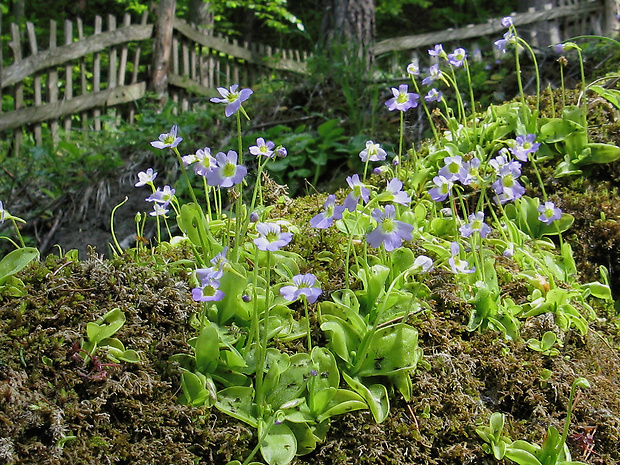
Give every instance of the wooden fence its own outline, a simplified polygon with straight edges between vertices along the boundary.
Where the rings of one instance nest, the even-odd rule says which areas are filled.
[[[538,52],[545,53],[550,45],[559,43],[572,37],[583,35],[600,35],[611,36],[618,32],[619,25],[617,15],[620,11],[616,0],[558,0],[545,4],[541,10],[530,8],[528,12],[513,13],[511,17],[521,36]],[[485,23],[442,31],[382,40],[374,44],[373,53],[381,68],[390,69],[392,74],[402,74],[406,65],[412,61],[423,67],[431,63],[427,50],[437,44],[442,44],[447,52],[457,47],[465,47],[473,60],[482,60],[484,55],[498,56],[499,52],[493,48],[493,41],[500,39],[507,29],[501,25],[502,18],[492,18]]]
[[[19,145],[24,127],[32,128],[36,144],[42,143],[42,126],[46,126],[56,138],[61,125],[67,132],[76,126],[100,131],[104,112],[107,118],[123,118],[133,122],[135,111],[133,103],[143,98],[148,89],[154,26],[148,23],[146,13],[137,24],[126,14],[119,28],[115,16],[107,16],[105,31],[102,17],[96,16],[93,35],[85,36],[83,23],[78,19],[76,24],[65,20],[61,46],[59,42],[56,23],[51,21],[49,38],[36,38],[34,24],[27,22],[24,35],[15,24],[11,25],[11,41],[8,45],[13,54],[13,64],[0,69],[0,99],[3,93],[11,96],[13,108],[0,114],[0,132],[13,133],[15,144]],[[204,98],[218,95],[216,87],[237,83],[250,87],[256,78],[269,72],[288,73],[305,73],[307,53],[239,43],[217,35],[210,35],[191,26],[182,20],[175,18],[170,71],[168,75],[169,93],[172,99],[178,102],[181,110],[189,110],[196,101],[196,96]],[[43,51],[38,44],[44,41],[49,45]],[[2,46],[0,46],[0,65],[2,57]]]
[[[154,28],[145,15],[136,22],[126,14],[120,26],[112,15],[107,17],[105,28],[101,17],[96,18],[92,35],[86,35],[81,20],[64,22],[61,44],[56,24],[51,22],[49,38],[36,37],[33,23],[27,23],[24,31],[11,24],[9,46],[13,58],[11,66],[1,68],[5,44],[0,44],[0,95],[10,95],[3,103],[11,102],[12,108],[0,114],[0,135],[6,139],[12,135],[15,149],[19,146],[24,128],[33,133],[36,144],[41,143],[43,126],[49,128],[53,137],[57,136],[60,127],[68,131],[76,127],[101,130],[103,118],[123,118],[132,123],[135,112],[135,102],[143,98],[149,87]],[[238,83],[243,86],[250,86],[262,75],[269,73],[306,73],[307,52],[275,49],[254,44],[242,43],[199,30],[178,19],[174,19],[171,64],[168,76],[168,93],[183,112],[205,102],[205,97],[216,96],[215,87]],[[559,0],[539,11],[512,14],[513,22],[534,47],[544,45],[543,41],[554,43],[576,35],[589,34],[610,35],[618,29],[617,2],[613,0]],[[446,50],[458,46],[466,47],[472,59],[481,59],[483,53],[493,53],[492,41],[499,39],[505,30],[498,17],[485,23],[468,27],[380,41],[374,45],[373,52],[382,69],[391,69],[394,77],[401,75],[408,62],[418,60],[423,67],[428,58],[427,49],[438,43],[443,43]]]

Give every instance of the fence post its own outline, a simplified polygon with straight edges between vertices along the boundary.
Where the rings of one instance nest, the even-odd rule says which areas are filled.
[[[151,90],[156,93],[162,105],[167,99],[171,53],[173,32],[173,23],[175,15],[176,0],[160,0],[157,12],[157,18],[154,30],[153,59],[153,66],[151,78]]]
[[[604,35],[610,37],[618,36],[620,29],[620,23],[618,17],[619,12],[618,9],[618,0],[605,0],[604,23]]]

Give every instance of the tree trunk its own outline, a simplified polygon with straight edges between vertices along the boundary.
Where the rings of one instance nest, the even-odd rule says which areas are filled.
[[[157,20],[155,25],[153,51],[153,67],[151,83],[151,90],[157,93],[161,103],[163,104],[167,98],[171,53],[172,48],[173,22],[175,16],[176,0],[160,0],[157,12]]]
[[[189,0],[189,16],[188,21],[189,23],[205,29],[207,33],[212,34],[214,23],[214,18],[210,6],[210,2],[203,0]]]
[[[371,47],[373,41],[375,29],[375,7],[374,0],[326,0],[322,26],[322,46],[325,51],[332,52],[343,47],[350,47],[349,56],[365,62],[367,69],[372,62]]]

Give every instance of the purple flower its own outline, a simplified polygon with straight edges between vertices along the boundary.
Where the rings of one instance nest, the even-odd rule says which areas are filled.
[[[280,288],[280,293],[287,301],[292,302],[296,300],[301,296],[306,296],[308,303],[315,303],[322,292],[319,286],[315,286],[316,280],[316,276],[310,273],[302,274],[295,275],[292,279],[294,285],[287,285]]]
[[[502,53],[506,52],[507,45],[511,43],[516,43],[517,40],[515,36],[512,32],[513,31],[509,31],[504,34],[503,39],[498,40],[494,42],[494,47]]]
[[[186,155],[181,158],[185,167],[195,163],[193,168],[195,173],[200,176],[206,176],[208,172],[212,171],[216,167],[216,162],[215,158],[211,155],[211,151],[209,147],[205,147],[204,149],[198,149],[195,154]]]
[[[521,135],[517,136],[513,146],[509,149],[512,154],[519,160],[524,161],[528,161],[528,155],[535,153],[538,149],[541,143],[535,143],[536,135],[534,134],[528,134],[525,136]]]
[[[206,268],[196,269],[196,276],[201,283],[206,282],[210,280],[219,280],[223,276],[223,272],[221,268],[217,267],[210,267]]]
[[[278,156],[279,157],[283,158],[287,156],[288,154],[287,150],[286,148],[282,146],[278,146],[275,150]]]
[[[432,200],[436,202],[440,202],[445,200],[450,194],[451,189],[453,186],[453,182],[447,179],[443,176],[439,175],[434,177],[433,180],[434,184],[438,187],[433,188],[429,190],[429,194]]]
[[[210,268],[200,269],[196,270],[196,274],[200,282],[200,287],[192,289],[192,298],[196,301],[213,302],[222,300],[225,294],[223,291],[219,290],[220,283],[219,279],[222,275],[221,271]]]
[[[422,84],[426,85],[430,84],[436,80],[441,78],[442,77],[442,73],[440,69],[439,68],[439,64],[435,64],[429,67],[429,75],[423,79]]]
[[[473,266],[472,268],[468,268],[469,264],[468,262],[459,258],[460,250],[460,245],[456,242],[451,242],[451,257],[449,260],[449,264],[454,274],[458,274],[462,273],[469,274],[474,272],[476,268]]]
[[[228,247],[226,245],[218,254],[210,260],[210,263],[215,266],[221,271],[226,263],[228,262],[228,260],[226,256],[228,251]]]
[[[274,150],[275,144],[271,141],[265,142],[264,138],[257,138],[256,143],[258,145],[249,147],[249,151],[252,155],[259,156],[263,156],[271,159],[274,155]]]
[[[428,52],[429,56],[442,57],[446,55],[442,44],[436,44],[433,49],[429,49]]]
[[[153,181],[157,176],[158,172],[154,172],[153,168],[149,168],[144,172],[139,172],[138,175],[138,181],[135,185],[135,187],[141,187],[148,184],[148,185],[152,185]]]
[[[501,23],[500,21],[501,26],[507,28],[513,25],[513,18],[509,16],[502,18]]]
[[[281,232],[280,224],[274,223],[261,223],[256,223],[256,229],[260,236],[256,238],[253,241],[259,250],[266,251],[276,251],[285,246],[292,240],[293,233],[287,232]]]
[[[461,181],[467,178],[468,173],[461,156],[455,155],[457,156],[445,157],[444,160],[444,166],[439,170],[438,175],[442,176],[451,181]]]
[[[565,52],[566,47],[564,43],[559,43],[555,45],[555,51],[557,54],[561,54]]]
[[[372,218],[378,223],[378,226],[366,236],[367,242],[374,248],[378,248],[383,244],[386,251],[391,251],[401,246],[403,240],[411,240],[414,227],[407,223],[401,221],[395,220],[395,207],[392,205],[386,205],[384,209],[375,208],[371,214]]]
[[[464,238],[468,238],[470,236],[475,232],[479,232],[480,237],[484,238],[491,232],[491,228],[484,222],[484,212],[480,211],[476,213],[469,215],[468,220],[470,222],[460,227],[459,230],[461,234]]]
[[[215,157],[216,163],[216,167],[206,173],[207,183],[211,186],[217,186],[225,188],[241,183],[248,170],[243,165],[237,165],[238,154],[234,151],[230,150],[227,154],[220,152]]]
[[[358,174],[347,177],[346,180],[349,186],[353,190],[349,194],[345,199],[343,205],[346,209],[353,212],[356,208],[360,198],[361,197],[365,204],[369,201],[370,190],[361,182]]]
[[[177,137],[178,127],[177,125],[173,125],[169,133],[164,133],[159,135],[159,140],[151,142],[151,145],[156,148],[162,149],[167,148],[173,148],[177,146],[183,139],[181,137]]]
[[[410,204],[411,198],[406,192],[402,191],[403,184],[398,178],[394,178],[389,181],[386,188],[387,198],[386,200],[406,206]]]
[[[6,210],[4,209],[2,201],[0,201],[0,223],[2,223],[5,221],[5,217],[7,214]]]
[[[418,103],[417,101],[420,96],[416,93],[408,93],[408,85],[404,84],[401,84],[398,89],[392,87],[393,98],[389,99],[385,104],[389,111],[397,110],[402,111],[407,111],[408,109],[417,107]]]
[[[447,57],[450,64],[454,66],[458,67],[462,66],[467,56],[466,50],[463,48],[456,48],[453,53],[449,54],[448,55]]]
[[[213,97],[209,100],[214,103],[219,103],[226,104],[225,112],[225,116],[229,117],[238,111],[241,107],[242,102],[246,101],[253,92],[251,89],[243,89],[237,92],[238,84],[233,85],[228,89],[221,87],[216,88],[222,97],[222,98]]]
[[[149,202],[154,202],[161,205],[165,207],[169,204],[173,197],[175,193],[175,189],[173,189],[167,185],[163,187],[163,189],[159,188],[145,200]]]
[[[422,273],[426,273],[430,271],[433,265],[433,260],[425,255],[419,255],[415,260],[411,269],[414,274]]]
[[[509,201],[515,200],[521,197],[525,194],[525,188],[516,180],[521,174],[519,162],[514,161],[503,165],[499,168],[498,179],[494,182],[492,186],[495,192],[498,196],[499,201],[503,204]]]
[[[330,227],[334,220],[341,219],[345,208],[344,206],[336,206],[335,201],[335,195],[330,194],[324,204],[324,212],[320,213],[313,217],[310,221],[310,225],[315,228],[326,229]]]
[[[481,163],[480,159],[476,158],[472,158],[472,159],[464,163],[464,166],[467,172],[466,177],[460,180],[463,185],[469,185],[473,183],[481,178],[479,172],[479,170]]]
[[[562,215],[561,209],[555,207],[555,203],[548,201],[538,207],[538,211],[541,215],[537,219],[549,226],[553,221],[561,219]]]
[[[360,158],[363,162],[372,161],[381,161],[386,159],[387,155],[386,151],[381,148],[380,144],[375,143],[371,140],[366,142],[366,148],[359,153]]]
[[[406,69],[408,74],[412,76],[415,75],[419,75],[420,73],[420,69],[418,64],[413,62],[409,64]]]
[[[154,217],[161,216],[165,216],[169,211],[166,207],[167,204],[154,203],[153,208],[153,212],[152,210],[149,214]]]
[[[426,102],[431,102],[435,101],[436,102],[440,102],[442,98],[442,92],[438,91],[434,88],[431,88],[425,97]]]
[[[498,175],[502,166],[506,165],[508,162],[508,149],[504,148],[502,148],[499,152],[497,157],[493,159],[490,160],[489,163],[495,170]]]

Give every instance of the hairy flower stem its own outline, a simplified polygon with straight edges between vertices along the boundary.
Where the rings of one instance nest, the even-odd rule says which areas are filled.
[[[425,112],[434,137],[436,143],[439,143],[439,136],[436,128],[433,122],[431,114],[425,99],[421,97],[420,101],[423,108]],[[416,93],[420,95],[420,90],[416,80],[415,80],[414,76],[411,76],[412,82],[414,86]]]
[[[272,416],[266,424],[264,429],[256,445],[241,465],[248,465],[252,459],[257,453],[262,445],[269,432],[274,425],[275,421],[275,416]]]
[[[403,149],[404,131],[404,112],[402,111],[400,112],[399,137],[399,146],[398,159],[398,163],[396,167],[396,173],[398,178],[401,179],[401,172],[402,168],[401,166],[403,161],[402,156]]]
[[[199,204],[188,176],[187,171],[183,162],[182,157],[177,147],[173,147],[172,149],[176,156],[181,170],[187,183],[191,198],[195,205],[199,206]]]
[[[235,235],[234,246],[232,256],[233,261],[237,262],[239,260],[240,246],[242,239],[247,231],[247,226],[243,220],[242,216],[243,204],[243,182],[239,187],[238,195],[235,204],[235,214],[236,218],[235,223]],[[238,153],[238,164],[243,165],[243,152],[241,126],[240,112],[236,112],[237,131]],[[243,223],[243,233],[242,230],[242,221]],[[234,186],[232,189],[236,189]]]
[[[589,382],[584,378],[578,378],[573,381],[569,397],[569,401],[567,409],[567,414],[563,430],[562,439],[557,446],[560,450],[556,451],[559,453],[561,449],[565,445],[568,434],[572,413],[574,405],[573,404],[575,396],[575,392],[577,387],[585,388],[590,387]]]
[[[302,299],[304,303],[304,308],[306,321],[307,341],[307,349],[309,353],[312,351],[311,334],[310,321],[308,307],[308,301],[306,296],[303,296]]]
[[[529,44],[525,41],[519,38],[517,43],[522,43],[524,47],[528,50],[532,58],[533,64],[535,70],[536,84],[536,111],[538,112],[540,109],[540,93],[541,89],[539,68],[537,63],[537,59],[535,54],[533,50]],[[518,45],[516,48],[518,53]]]
[[[256,370],[256,401],[260,414],[259,416],[262,417],[264,407],[263,405],[265,394],[263,389],[264,371],[268,338],[269,312],[271,303],[270,302],[271,259],[271,252],[266,250],[267,258],[267,263],[266,267],[267,273],[265,295],[265,308],[263,316],[263,332],[261,341],[257,340],[257,356],[258,354]]]
[[[20,244],[23,249],[25,247],[25,243],[22,236],[20,231],[15,217],[11,217],[11,221],[15,230]],[[126,197],[126,199],[123,203],[128,199]]]
[[[467,59],[464,62],[464,67],[466,71],[466,74],[468,82],[471,105],[471,110],[472,124],[474,135],[478,134],[477,133],[477,128],[476,111],[475,100],[472,81]]]
[[[113,208],[111,213],[110,220],[110,225],[111,233],[114,245],[117,249],[113,251],[118,255],[122,255],[123,251],[118,242],[115,231],[114,224],[114,219],[116,210],[128,201],[128,197],[126,195],[124,200]],[[17,226],[13,220],[16,229],[18,232]],[[22,238],[22,247],[24,247]],[[159,233],[159,227],[158,230]],[[21,240],[21,235],[20,238]]]

